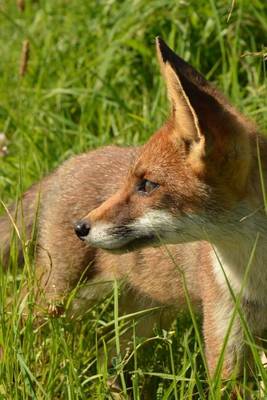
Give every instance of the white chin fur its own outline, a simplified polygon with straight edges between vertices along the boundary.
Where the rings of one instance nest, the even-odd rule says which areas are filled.
[[[139,218],[133,223],[128,226],[137,232],[139,232],[140,236],[144,235],[154,234],[159,237],[160,242],[163,244],[175,244],[182,243],[199,239],[203,234],[201,224],[197,218],[193,218],[189,216],[179,216],[178,218],[174,216],[166,210],[153,210]]]
[[[83,239],[93,246],[111,250],[114,249],[118,249],[128,243],[133,239],[146,237],[152,234],[161,236],[161,232],[166,232],[167,242],[171,242],[176,240],[175,228],[175,220],[172,215],[165,211],[151,211],[139,218],[128,226],[132,231],[131,237],[122,235],[112,234],[112,228],[116,228],[116,225],[111,223],[96,223],[91,229],[89,234],[85,237]],[[165,243],[165,237],[163,239]]]
[[[117,228],[117,225],[110,223],[104,223],[100,222],[95,224],[91,229],[88,235],[83,239],[93,246],[109,250],[115,249],[119,249],[129,243],[134,239],[140,238],[142,242],[142,237],[146,238],[151,235],[158,236],[160,243],[170,244],[181,243],[194,240],[199,240],[200,231],[198,232],[200,224],[193,218],[184,217],[176,218],[171,214],[164,210],[153,210],[138,218],[127,226],[131,231],[130,235],[124,236],[122,232],[121,236],[117,234],[112,234],[112,228]],[[198,234],[196,238],[196,233]]]
[[[91,229],[89,234],[85,237],[83,237],[84,240],[91,245],[95,247],[98,247],[106,249],[110,249],[110,250],[119,248],[128,242],[129,241],[128,237],[127,239],[122,237],[114,236],[112,234],[108,233],[111,229],[115,227],[115,225],[111,223],[96,223]]]

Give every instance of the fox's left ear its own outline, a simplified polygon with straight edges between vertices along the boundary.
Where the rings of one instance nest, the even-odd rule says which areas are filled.
[[[164,76],[167,88],[168,96],[170,100],[172,107],[172,111],[176,128],[182,138],[189,141],[195,140],[197,141],[201,139],[201,133],[198,118],[195,111],[192,106],[188,97],[184,90],[179,77],[170,63],[169,60],[164,59],[160,44],[162,39],[157,38],[157,53],[159,62],[161,69],[162,75]]]
[[[228,102],[223,95],[198,72],[189,64],[183,60],[169,48],[162,39],[156,38],[156,44],[158,57],[162,73],[165,79],[173,110],[173,115],[177,133],[181,137],[187,140],[196,141],[203,139],[210,148],[211,143],[215,148],[224,144],[228,141],[236,143],[243,134],[248,129],[248,123]]]

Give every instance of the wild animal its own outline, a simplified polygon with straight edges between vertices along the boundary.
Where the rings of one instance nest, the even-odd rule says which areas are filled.
[[[242,318],[246,321],[252,335],[258,343],[267,327],[267,251],[266,203],[264,204],[264,178],[267,172],[267,141],[254,124],[237,111],[219,91],[191,66],[172,51],[159,37],[156,41],[158,58],[171,106],[171,114],[167,121],[144,146],[137,148],[104,147],[72,158],[27,191],[18,207],[9,210],[8,214],[0,218],[0,240],[4,261],[8,262],[10,233],[13,229],[10,216],[16,217],[16,225],[20,231],[25,221],[27,238],[30,234],[38,205],[38,218],[37,253],[35,259],[37,283],[35,291],[38,312],[47,308],[56,314],[67,295],[83,280],[68,311],[72,315],[80,315],[106,296],[112,289],[114,280],[125,283],[120,302],[120,312],[129,314],[142,309],[157,307],[155,311],[139,321],[136,330],[136,335],[150,337],[155,325],[168,328],[179,309],[187,304],[187,293],[192,304],[202,310],[206,358],[210,374],[214,373],[221,353],[225,337],[229,335],[224,353],[222,377],[229,378],[234,370],[241,374],[245,367],[253,371],[253,358],[242,327]],[[127,343],[130,338],[126,336],[122,339]]]

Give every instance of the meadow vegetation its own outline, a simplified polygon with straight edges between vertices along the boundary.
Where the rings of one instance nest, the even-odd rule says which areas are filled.
[[[119,0],[94,1],[38,0],[26,0],[24,11],[14,1],[8,0],[0,3],[0,130],[7,138],[7,154],[0,153],[0,202],[6,204],[17,199],[24,190],[47,174],[63,161],[71,156],[105,144],[136,145],[144,143],[151,134],[162,125],[169,111],[164,85],[160,75],[155,53],[154,39],[158,34],[181,56],[191,63],[222,90],[240,110],[256,121],[263,131],[267,124],[266,60],[267,24],[267,2],[259,0],[226,1],[222,0]],[[26,261],[24,270],[18,269],[16,261],[16,246],[14,240],[10,273],[0,272],[0,399],[112,399],[107,382],[108,377],[117,375],[121,379],[124,395],[131,393],[133,399],[213,399],[228,398],[227,391],[223,392],[220,378],[210,381],[202,358],[203,344],[199,318],[189,313],[179,314],[171,331],[155,331],[155,336],[148,341],[134,336],[134,326],[128,326],[133,332],[133,349],[122,359],[119,353],[120,331],[127,327],[127,319],[118,321],[117,299],[120,288],[116,286],[112,295],[103,303],[90,310],[77,321],[69,321],[63,316],[57,319],[50,318],[41,326],[36,325],[31,315],[22,323],[23,304],[19,302],[20,287],[33,271],[32,255],[25,246]],[[99,355],[113,339],[118,347],[112,368],[108,367]],[[255,345],[251,342],[258,367],[255,376],[256,383],[253,398],[260,399],[258,389],[261,380],[267,381],[267,376],[260,364]],[[29,46],[29,56],[21,72],[22,47],[26,40]],[[226,383],[229,388],[234,384],[234,380]],[[249,332],[245,338],[250,341]]]

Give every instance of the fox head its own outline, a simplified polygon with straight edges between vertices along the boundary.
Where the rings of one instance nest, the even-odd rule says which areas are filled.
[[[122,188],[99,207],[92,211],[77,224],[76,231],[79,237],[94,246],[110,250],[126,251],[146,246],[151,246],[163,243],[177,243],[206,239],[205,234],[212,229],[216,221],[224,220],[246,195],[251,161],[251,126],[204,77],[173,52],[159,37],[155,42],[161,71],[166,83],[168,95],[171,105],[171,114],[167,122],[150,139],[140,150],[139,154],[128,172],[128,176]]]

